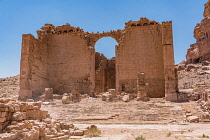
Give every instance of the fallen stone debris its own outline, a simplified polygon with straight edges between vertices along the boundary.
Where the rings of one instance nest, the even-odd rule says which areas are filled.
[[[88,128],[86,129],[80,130],[77,128],[72,124],[68,124],[61,122],[58,121],[51,118],[47,111],[40,110],[42,103],[43,102],[33,102],[33,100],[28,100],[31,102],[20,102],[14,99],[2,98],[0,100],[0,139],[5,140],[60,140],[67,140],[72,136],[83,136],[84,132],[88,130]]]

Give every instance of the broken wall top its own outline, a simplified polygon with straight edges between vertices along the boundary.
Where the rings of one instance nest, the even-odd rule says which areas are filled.
[[[115,31],[113,30],[111,30],[108,32],[99,33],[99,32],[96,33],[84,32],[84,30],[78,27],[74,27],[67,23],[66,25],[58,26],[56,27],[52,24],[46,24],[41,28],[42,29],[37,31],[38,37],[43,36],[41,35],[52,34],[58,34],[69,33],[73,33],[86,34],[84,35],[89,36],[93,35],[96,36],[100,38],[110,36],[116,36],[117,33],[117,37],[126,31],[124,30],[128,28],[142,26],[160,25],[161,24],[155,21],[150,20],[144,17],[145,18],[139,18],[141,19],[137,21],[133,21],[131,20],[125,23],[125,29],[124,29],[122,30],[119,29]],[[117,38],[113,37],[115,39],[118,41]]]

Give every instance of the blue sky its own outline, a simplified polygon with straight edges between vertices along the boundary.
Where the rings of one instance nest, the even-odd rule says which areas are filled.
[[[139,20],[140,17],[146,17],[151,20],[155,20],[159,22],[173,20],[174,49],[175,51],[175,63],[178,63],[185,59],[186,52],[190,45],[190,44],[195,43],[195,39],[193,37],[193,32],[195,25],[201,21],[203,17],[204,4],[208,1],[206,0],[17,0],[0,0],[0,67],[0,78],[4,77],[13,76],[19,74],[20,55],[22,34],[32,33],[36,37],[36,31],[40,29],[46,22],[57,26],[69,23],[73,26],[79,27],[90,32],[100,32],[112,30],[123,29],[124,27],[124,23],[130,20]],[[105,56],[110,57],[114,55],[114,45],[116,45],[116,41],[111,38],[101,38],[96,44],[96,49],[105,54]]]

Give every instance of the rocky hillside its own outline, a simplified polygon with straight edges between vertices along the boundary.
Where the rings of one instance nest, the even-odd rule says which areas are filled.
[[[19,75],[17,75],[17,76],[5,78],[0,78],[0,98],[2,97],[6,97],[16,99],[18,98],[19,86]]]
[[[191,64],[185,65],[184,63],[180,64],[179,64],[176,66],[178,70],[178,86],[180,91],[193,91],[193,89],[202,88],[206,89],[210,89],[210,62],[206,61],[201,62],[203,63]]]

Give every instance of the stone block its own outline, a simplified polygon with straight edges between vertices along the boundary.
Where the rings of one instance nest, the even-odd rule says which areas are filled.
[[[40,115],[41,119],[43,119],[47,118],[48,114],[48,111],[42,111],[41,109]]]
[[[6,117],[1,117],[0,119],[0,123],[6,122]]]
[[[47,94],[53,94],[53,88],[45,88],[45,89],[44,93]]]
[[[189,116],[188,118],[187,116],[187,121],[191,123],[194,122],[199,122],[199,117],[195,116]]]
[[[42,104],[39,100],[39,102],[34,102],[33,105],[38,107],[39,110],[41,108],[41,104]]]
[[[178,100],[177,97],[178,99],[177,93],[168,93],[164,95],[166,96],[165,97],[166,101],[177,101]]]
[[[18,135],[14,133],[2,133],[1,135],[0,133],[0,138],[3,140],[17,140],[18,139]]]
[[[84,135],[84,131],[79,130],[75,130],[74,132],[74,136],[83,136]]]
[[[30,129],[31,129],[33,125],[30,121],[26,120],[24,121],[25,125],[25,128]]]
[[[28,110],[26,113],[27,119],[40,119],[41,117],[41,111],[39,110]]]
[[[39,131],[32,129],[31,131],[27,132],[23,132],[22,135],[24,140],[39,140]]]
[[[7,113],[8,112],[0,112],[0,117],[6,117]]]
[[[3,112],[8,112],[9,111],[8,107],[3,107],[5,108],[0,108],[0,111]]]
[[[131,101],[130,100],[129,95],[125,95],[122,97],[122,101],[127,102]]]
[[[6,130],[8,131],[6,132],[10,132],[9,133],[13,131],[14,130],[20,130],[18,125],[9,125],[10,126],[7,126]]]
[[[67,104],[71,101],[69,101],[69,96],[63,96],[62,98],[62,102],[63,104]]]
[[[29,108],[27,103],[25,102],[21,102],[20,105],[20,112],[26,112],[28,109]]]
[[[26,119],[27,117],[26,116],[26,112],[15,112],[13,115],[12,120],[15,121],[21,121]]]

